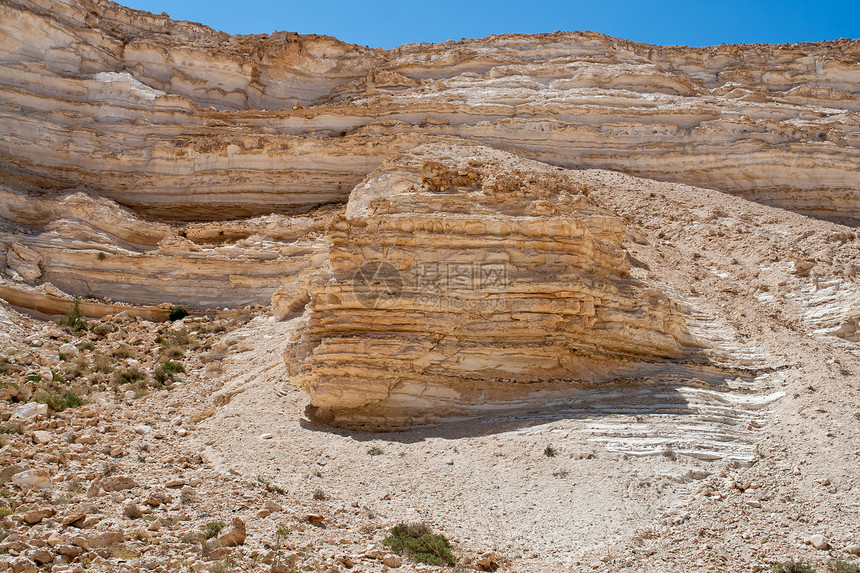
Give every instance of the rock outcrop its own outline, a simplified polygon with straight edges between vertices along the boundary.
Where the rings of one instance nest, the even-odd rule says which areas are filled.
[[[860,42],[852,40],[779,46],[661,47],[623,41],[592,33],[500,36],[435,45],[411,44],[387,51],[347,45],[332,38],[289,34],[231,36],[200,25],[130,10],[104,0],[4,1],[0,5],[0,94],[0,177],[20,189],[88,187],[139,211],[171,219],[216,220],[292,211],[347,197],[354,185],[394,153],[441,136],[458,137],[568,168],[608,168],[655,179],[709,187],[820,217],[857,223],[860,217],[858,198]]]
[[[384,164],[354,189],[344,217],[332,223],[325,237],[331,245],[328,269],[312,283],[304,324],[285,354],[292,381],[310,394],[315,415],[337,425],[389,428],[430,421],[442,417],[547,401],[571,383],[586,384],[634,374],[637,362],[688,359],[695,344],[686,330],[682,313],[666,296],[629,276],[629,263],[620,242],[625,229],[621,219],[596,206],[574,173],[485,148],[426,145]]]

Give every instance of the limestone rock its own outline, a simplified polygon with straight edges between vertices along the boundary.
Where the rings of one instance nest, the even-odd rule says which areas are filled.
[[[131,477],[125,476],[113,476],[102,479],[100,485],[105,492],[111,492],[134,488],[137,487],[137,483]]]
[[[806,541],[816,549],[821,550],[828,549],[830,546],[828,538],[823,535],[819,534],[814,534]]]
[[[53,486],[49,472],[43,469],[33,469],[18,473],[12,476],[12,482],[19,487],[26,487],[44,490],[51,489]]]
[[[34,402],[29,402],[16,407],[12,414],[11,421],[29,421],[36,418],[46,416],[48,411],[48,405]]]
[[[217,537],[217,542],[220,547],[233,547],[245,544],[244,543],[246,538],[246,527],[244,521],[236,516],[232,521],[230,528]]]
[[[629,276],[629,266],[621,241],[625,226],[619,218],[595,206],[573,173],[484,148],[426,145],[390,161],[353,190],[344,217],[331,226],[325,238],[331,243],[329,275],[312,289],[303,324],[284,355],[293,382],[309,393],[316,417],[333,424],[377,429],[401,427],[476,410],[503,409],[506,404],[519,407],[559,396],[565,389],[617,378],[620,371],[645,372],[658,362],[691,359],[697,344],[687,332],[682,312],[667,296]]]

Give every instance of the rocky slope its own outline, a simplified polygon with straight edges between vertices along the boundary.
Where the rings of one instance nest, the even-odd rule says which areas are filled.
[[[857,554],[860,357],[860,89],[860,42],[853,40],[779,46],[657,47],[586,33],[513,35],[375,51],[315,35],[234,36],[97,0],[0,0],[0,514],[0,567],[15,571],[337,571],[438,570],[393,556],[381,541],[396,522],[423,521],[452,539],[461,568],[515,571],[762,571],[776,561],[802,557],[821,568]],[[193,312],[182,321],[165,323],[176,304]],[[206,537],[213,521],[226,529]]]

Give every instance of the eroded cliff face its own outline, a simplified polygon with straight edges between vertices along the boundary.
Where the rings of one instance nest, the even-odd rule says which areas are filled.
[[[695,344],[685,327],[683,314],[666,296],[629,275],[630,266],[621,243],[625,228],[620,218],[594,204],[576,174],[484,147],[425,145],[393,159],[375,171],[352,192],[344,217],[332,223],[324,237],[331,245],[328,268],[313,279],[303,325],[285,354],[292,381],[310,393],[315,415],[338,425],[391,428],[484,410],[545,402],[573,382],[586,384],[635,374],[637,361],[689,359]]]
[[[656,47],[589,33],[562,33],[534,36],[510,35],[432,45],[412,44],[388,51],[351,46],[326,37],[291,35],[230,36],[203,26],[138,12],[101,0],[20,3],[6,0],[2,4],[0,155],[3,179],[24,189],[84,186],[142,212],[177,220],[234,218],[300,209],[347,197],[353,186],[390,155],[438,137],[458,137],[568,168],[607,168],[656,179],[710,187],[809,214],[856,223],[860,218],[858,156],[860,42],[847,40],[782,46]]]
[[[148,318],[163,319],[172,304],[199,311],[270,305],[278,318],[306,313],[286,355],[294,381],[308,391],[319,416],[344,425],[391,427],[514,404],[545,403],[576,384],[603,383],[696,364],[699,374],[684,373],[686,384],[708,368],[749,367],[742,351],[699,324],[700,315],[663,281],[670,269],[644,272],[640,258],[653,256],[633,216],[617,217],[613,199],[660,181],[690,193],[689,210],[708,192],[677,184],[695,185],[838,223],[839,256],[798,248],[787,252],[795,273],[816,278],[812,284],[778,281],[780,303],[806,305],[822,281],[835,286],[832,295],[802,321],[850,346],[857,338],[855,228],[860,222],[860,42],[852,40],[779,46],[657,47],[589,33],[499,36],[434,45],[410,44],[389,51],[348,45],[329,37],[288,34],[232,36],[192,23],[135,11],[104,0],[0,1],[0,296],[18,306],[50,314],[64,313],[73,294],[88,297],[82,307],[92,316],[116,313],[127,302]],[[663,220],[700,229],[723,216],[719,201],[707,200],[713,219]],[[757,259],[754,279],[788,271]],[[620,185],[621,173],[647,178]]]

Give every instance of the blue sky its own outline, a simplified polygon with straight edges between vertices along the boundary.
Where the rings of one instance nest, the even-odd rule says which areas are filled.
[[[745,0],[623,1],[619,0],[563,1],[546,0],[478,2],[447,0],[428,2],[382,0],[378,1],[302,0],[120,0],[123,5],[156,13],[167,12],[173,19],[192,20],[232,33],[269,33],[276,30],[331,35],[351,43],[388,48],[411,42],[437,42],[512,32],[535,33],[556,31],[591,30],[631,40],[665,45],[678,44],[698,46],[725,43],[782,43],[860,37],[860,0],[804,2],[792,0],[772,1]]]

